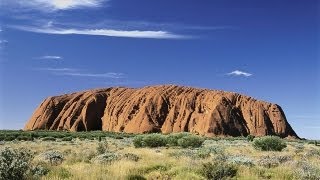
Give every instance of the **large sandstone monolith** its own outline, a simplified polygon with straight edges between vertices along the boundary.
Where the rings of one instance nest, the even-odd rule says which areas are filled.
[[[280,106],[236,93],[171,85],[163,85],[161,86],[152,86],[141,88],[124,88],[120,87],[91,90],[58,96],[49,97],[41,103],[25,126],[24,130],[38,130],[42,129],[53,130],[86,131],[97,130],[132,133],[139,133],[160,132],[164,133],[181,132],[189,132],[207,136],[245,136],[249,134],[257,136],[270,135],[277,135],[283,137],[298,137],[287,121],[285,115]]]

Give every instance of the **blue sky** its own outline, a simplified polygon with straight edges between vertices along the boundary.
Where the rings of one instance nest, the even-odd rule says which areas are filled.
[[[205,0],[201,1],[191,0],[163,0],[159,1],[141,0],[12,0],[1,2],[0,13],[0,121],[0,129],[21,129],[34,110],[45,97],[93,88],[115,86],[141,87],[147,85],[174,84],[238,92],[263,100],[279,104],[284,110],[289,122],[301,137],[320,139],[320,107],[319,84],[320,80],[319,27],[319,0]]]

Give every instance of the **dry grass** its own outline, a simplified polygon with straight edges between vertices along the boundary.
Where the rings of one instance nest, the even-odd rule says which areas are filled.
[[[212,159],[222,154],[226,157],[244,156],[253,160],[254,166],[237,165],[238,171],[235,179],[247,180],[254,179],[272,179],[279,180],[304,179],[296,173],[299,166],[299,162],[303,162],[313,166],[312,167],[320,169],[320,147],[313,144],[297,142],[288,142],[288,146],[281,152],[266,152],[255,150],[251,145],[251,143],[244,140],[233,140],[235,141],[223,140],[215,141],[207,139],[202,148],[218,148],[219,152],[211,153],[209,157],[201,158],[196,155],[192,156],[188,154],[177,157],[171,155],[174,153],[188,151],[197,153],[198,149],[184,149],[171,147],[153,148],[134,148],[130,138],[118,139],[106,138],[107,150],[121,156],[127,153],[131,153],[141,157],[137,162],[125,158],[121,158],[106,164],[99,164],[91,162],[90,158],[97,156],[96,149],[98,145],[98,141],[94,140],[75,140],[71,142],[55,142],[36,140],[31,142],[27,141],[20,141],[6,142],[0,146],[9,146],[15,148],[25,147],[33,151],[36,155],[49,150],[57,150],[63,153],[65,158],[62,164],[55,166],[50,166],[50,173],[40,179],[121,179],[125,179],[130,175],[140,175],[148,179],[175,179],[179,180],[196,179],[205,179],[198,171],[202,163],[212,161]],[[275,157],[289,156],[291,159],[285,162],[281,162],[277,166],[269,168],[259,165],[258,160],[267,155]],[[34,163],[38,163],[35,157]]]

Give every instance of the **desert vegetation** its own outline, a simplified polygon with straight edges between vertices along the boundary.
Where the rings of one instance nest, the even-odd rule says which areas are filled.
[[[16,131],[0,131],[0,179],[131,179],[229,179],[311,179],[315,180],[320,179],[320,146],[318,141],[298,140],[286,140],[274,136],[258,137],[242,137],[208,138],[187,133],[181,133],[164,135],[160,134],[150,134],[136,135],[120,133],[111,133],[98,131],[90,132],[74,132],[36,131],[32,132]]]

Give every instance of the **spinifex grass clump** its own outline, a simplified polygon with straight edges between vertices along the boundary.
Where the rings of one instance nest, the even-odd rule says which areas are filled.
[[[265,137],[255,138],[255,140],[253,142],[253,147],[256,149],[263,151],[281,151],[285,148],[287,147],[286,142],[279,137],[275,136],[263,136]]]

